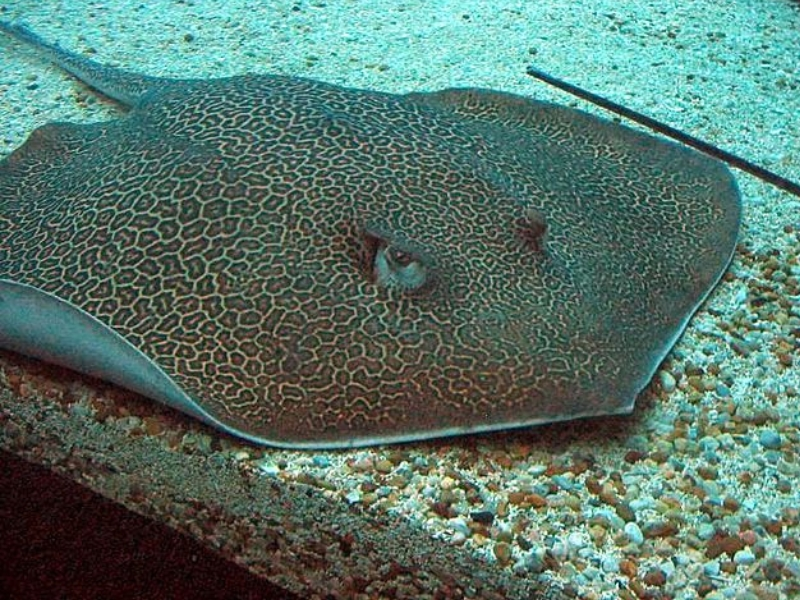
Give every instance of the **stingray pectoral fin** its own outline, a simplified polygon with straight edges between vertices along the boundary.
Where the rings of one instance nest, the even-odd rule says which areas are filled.
[[[115,331],[78,307],[36,287],[0,278],[0,348],[12,351],[66,367],[75,371],[114,383],[219,427],[220,423],[206,412],[189,396],[153,361]]]

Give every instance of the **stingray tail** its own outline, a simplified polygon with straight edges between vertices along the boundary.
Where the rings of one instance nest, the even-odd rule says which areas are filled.
[[[129,107],[133,107],[148,91],[167,80],[160,78],[147,76],[103,65],[60,47],[43,39],[24,24],[7,22],[0,20],[0,30],[21,42],[30,46],[50,61],[78,79],[103,94]]]

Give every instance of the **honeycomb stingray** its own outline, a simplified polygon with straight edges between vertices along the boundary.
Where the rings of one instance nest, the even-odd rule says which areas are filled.
[[[504,429],[588,416],[626,413],[728,265],[740,222],[740,198],[732,176],[722,163],[681,146],[569,108],[489,90],[461,89],[399,95],[347,88],[296,77],[253,75],[207,80],[160,79],[105,67],[47,43],[23,26],[4,23],[0,29],[29,44],[82,81],[129,108],[120,120],[90,125],[48,124],[34,131],[24,145],[0,163],[0,347],[62,365],[124,386],[250,441],[288,447],[348,447]]]

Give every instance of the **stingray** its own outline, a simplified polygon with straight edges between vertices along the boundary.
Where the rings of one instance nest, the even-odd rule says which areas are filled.
[[[627,413],[732,259],[740,222],[740,197],[733,176],[722,162],[679,144],[567,107],[482,88],[399,94],[348,88],[294,76],[250,75],[216,79],[161,79],[103,66],[43,40],[23,25],[3,23],[0,28],[128,110],[119,120],[83,125],[56,123],[42,126],[0,164],[0,347],[118,384],[254,443],[299,448],[332,448],[396,442],[514,428],[581,417]]]

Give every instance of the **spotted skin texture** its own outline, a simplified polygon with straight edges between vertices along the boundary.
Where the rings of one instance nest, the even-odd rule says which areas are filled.
[[[725,167],[695,152],[572,109],[487,90],[468,89],[398,95],[346,88],[294,77],[244,76],[226,79],[165,81],[143,94],[120,120],[94,125],[46,124],[0,166],[0,278],[33,285],[84,309],[140,349],[219,422],[258,441],[275,445],[333,447],[419,439],[628,411],[691,316],[725,270],[735,243],[740,218],[739,195]],[[381,285],[374,274],[376,247],[397,250],[425,267],[425,283],[414,289]]]

